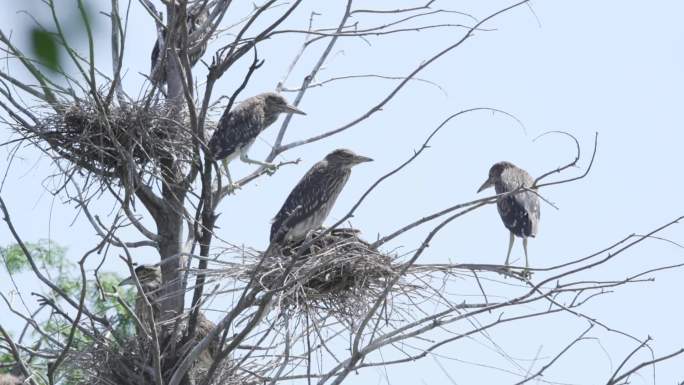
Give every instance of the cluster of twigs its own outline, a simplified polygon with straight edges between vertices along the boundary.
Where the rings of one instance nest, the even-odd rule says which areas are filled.
[[[682,265],[661,266],[626,277],[587,279],[580,274],[616,260],[618,255],[680,221],[682,217],[644,236],[631,236],[599,252],[555,266],[532,269],[534,281],[516,267],[449,263],[418,265],[434,237],[455,220],[502,197],[492,196],[457,204],[423,216],[368,244],[355,230],[336,228],[348,220],[376,187],[412,163],[441,129],[464,114],[481,111],[509,114],[494,108],[472,107],[449,115],[405,162],[376,180],[337,223],[300,244],[278,249],[279,253],[251,253],[243,262],[211,271],[206,264],[218,261],[211,256],[220,203],[235,187],[221,185],[210,156],[200,157],[218,82],[226,72],[241,74],[235,64],[252,52],[254,61],[229,100],[228,110],[262,64],[256,48],[280,35],[305,35],[305,42],[276,89],[296,93],[293,104],[298,107],[308,89],[357,78],[398,81],[374,103],[344,123],[307,138],[284,143],[291,119],[283,120],[266,161],[271,162],[287,151],[329,138],[359,125],[384,110],[411,81],[423,81],[417,76],[479,32],[489,31],[484,24],[500,15],[529,4],[529,0],[519,0],[482,18],[439,6],[435,0],[423,0],[401,9],[364,9],[348,0],[336,27],[317,28],[312,10],[307,29],[283,29],[303,1],[285,3],[267,0],[234,25],[219,25],[229,10],[230,0],[164,2],[167,21],[149,0],[139,1],[156,25],[160,52],[167,52],[151,75],[163,68],[167,106],[155,104],[159,83],[139,102],[133,102],[121,85],[125,32],[117,0],[111,0],[113,79],[101,79],[94,63],[95,46],[86,16],[90,60],[84,60],[66,47],[83,78],[84,95],[65,102],[61,95],[74,94],[45,78],[0,30],[0,41],[9,57],[18,59],[40,85],[32,86],[0,70],[0,105],[14,129],[52,155],[80,195],[76,201],[102,239],[97,247],[83,255],[80,264],[85,289],[85,261],[93,253],[121,249],[133,274],[130,247],[153,247],[160,254],[164,291],[160,306],[165,319],[154,320],[163,332],[175,324],[173,333],[155,333],[129,338],[112,338],[112,326],[108,318],[88,309],[82,293],[80,300],[66,293],[42,274],[11,222],[7,208],[0,196],[0,210],[16,242],[20,245],[36,277],[62,297],[67,312],[52,303],[52,316],[64,318],[70,325],[67,343],[50,337],[31,316],[24,316],[7,301],[5,305],[45,338],[50,347],[31,348],[15,342],[0,324],[1,350],[9,351],[22,374],[32,383],[34,356],[49,362],[45,383],[60,383],[54,379],[66,365],[78,378],[69,382],[89,384],[189,384],[184,378],[200,379],[202,384],[243,384],[303,380],[340,385],[352,373],[364,368],[387,367],[424,358],[445,345],[480,337],[511,362],[520,361],[505,354],[488,333],[505,325],[564,313],[591,323],[588,329],[538,368],[519,373],[521,384],[538,378],[596,325],[639,343],[612,375],[607,384],[620,384],[642,368],[683,353],[684,349],[637,364],[630,369],[624,364],[649,343],[610,327],[580,309],[583,304],[627,284],[646,282],[651,273],[678,268]],[[396,77],[382,74],[348,74],[321,80],[317,76],[338,49],[335,42],[353,37],[360,39],[443,28],[456,28],[464,30],[432,55],[417,59],[411,71]],[[111,189],[128,221],[147,239],[127,243],[118,238],[119,216],[110,227],[92,214],[71,173],[121,181],[124,197]],[[205,293],[205,276],[233,279],[245,285],[227,291],[237,295],[215,326],[198,333],[202,308],[218,292]],[[205,46],[210,39],[229,37],[215,52],[205,81],[195,90],[192,69],[193,46]],[[575,159],[536,178],[533,190],[583,179],[592,167],[597,145],[583,174],[549,182],[545,178],[578,166],[580,142],[569,133],[555,132],[572,137],[578,151]],[[403,255],[382,251],[384,245],[430,222],[432,226],[416,249]],[[291,75],[299,72],[306,50],[320,40],[329,40],[300,84],[291,87]],[[49,105],[49,112],[36,113],[18,103],[13,93],[27,94]],[[130,196],[135,195],[158,228],[150,232],[141,221]],[[185,17],[195,13],[195,7],[208,17],[190,32]],[[196,272],[189,318],[185,301],[189,272]],[[240,187],[267,173],[264,165],[238,181]],[[86,348],[74,342],[75,333],[84,332],[94,342]],[[280,15],[259,31],[254,30],[271,11]],[[219,346],[208,369],[204,357],[213,343]],[[183,259],[199,250],[197,269]],[[100,97],[101,88],[102,80],[111,88]],[[54,2],[46,2],[56,15]],[[161,182],[150,188],[151,178]],[[61,167],[68,160],[68,170]]]
[[[107,178],[123,177],[130,166],[135,165],[137,172],[144,171],[151,173],[158,171],[163,159],[171,159],[182,162],[191,162],[193,146],[192,134],[183,121],[182,115],[173,112],[162,104],[130,103],[104,108],[93,100],[82,100],[56,110],[52,110],[44,116],[37,127],[21,127],[23,136],[36,138],[48,144],[50,149],[63,158],[69,160],[72,166],[89,174]]]
[[[67,365],[74,369],[68,371],[73,377],[70,382],[86,385],[144,385],[155,383],[154,364],[153,365],[154,355],[148,343],[142,335],[119,339],[103,339],[85,349],[73,350]],[[257,367],[243,364],[240,368],[234,360],[223,360],[213,375],[210,384],[247,385],[259,383],[258,374],[261,369]],[[211,362],[204,362],[200,361],[189,370],[189,377],[200,380],[205,378]],[[182,333],[176,333],[177,338]],[[176,337],[176,343],[180,342]]]
[[[314,234],[315,241],[305,250],[299,250],[300,245],[290,245],[271,255],[258,254],[249,257],[244,264],[236,265],[223,270],[224,274],[244,282],[251,280],[264,291],[276,291],[273,303],[281,311],[294,315],[320,312],[340,318],[358,317],[367,312],[368,305],[386,289],[390,280],[397,276],[397,256],[387,255],[372,248],[371,244],[360,238],[358,230],[347,228],[333,230],[321,236],[320,232]]]
[[[130,384],[134,385],[150,383],[154,375],[147,368],[151,368],[152,354],[149,348],[137,338],[133,337],[121,342],[124,348],[113,343],[94,344],[88,349],[75,352],[69,362],[76,367],[80,368],[79,379],[80,383],[101,384]]]
[[[259,365],[253,365],[244,362],[239,365],[235,360],[225,360],[220,365],[218,369],[212,374],[209,385],[259,385],[265,382],[261,379],[264,369]],[[205,378],[207,375],[207,368],[192,368],[190,375],[196,378]]]

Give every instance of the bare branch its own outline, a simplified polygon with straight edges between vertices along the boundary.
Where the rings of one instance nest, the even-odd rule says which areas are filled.
[[[409,74],[382,100],[364,114],[350,122],[338,128],[326,132],[308,139],[293,142],[280,146],[277,152],[280,153],[302,145],[318,141],[346,130],[369,118],[377,112],[381,111],[386,104],[396,96],[401,89],[413,78],[419,73],[443,56],[450,52],[462,44],[473,35],[473,32],[490,20],[500,15],[527,3],[530,0],[523,0],[491,14],[483,19],[467,30],[463,37],[455,43],[449,46],[423,62],[414,70]]]

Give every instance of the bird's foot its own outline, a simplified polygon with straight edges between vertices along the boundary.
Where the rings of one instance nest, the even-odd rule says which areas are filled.
[[[235,194],[237,190],[240,190],[242,186],[238,183],[235,183],[231,182],[226,186],[229,195],[230,194]]]
[[[308,232],[307,233],[304,240],[305,243],[311,242],[316,235],[316,232],[313,230],[312,230]]]
[[[503,266],[503,270],[502,273],[504,277],[504,279],[507,279],[509,275],[511,275],[513,274],[510,266],[507,260]]]
[[[532,275],[531,271],[526,266],[521,272],[521,277],[527,280],[531,279]]]
[[[264,172],[270,176],[274,174],[278,167],[276,164],[268,163],[263,165],[264,167]]]
[[[228,183],[224,185],[220,175],[213,180],[212,185],[212,191],[216,191],[220,187],[222,191],[227,191],[227,195],[235,194],[236,190],[241,189],[241,184],[233,182],[228,174]]]

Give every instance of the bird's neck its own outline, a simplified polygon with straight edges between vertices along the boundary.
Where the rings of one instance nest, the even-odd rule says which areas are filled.
[[[265,128],[269,126],[274,123],[277,120],[279,112],[271,111],[267,109],[265,109],[264,114],[264,122],[263,127]]]
[[[141,286],[145,295],[149,295],[150,293],[154,293],[158,290],[160,286],[159,283],[154,282],[156,283],[145,283],[141,284]]]

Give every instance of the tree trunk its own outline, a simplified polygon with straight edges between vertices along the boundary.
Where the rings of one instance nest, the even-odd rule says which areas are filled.
[[[180,257],[182,251],[182,234],[183,224],[181,214],[174,209],[170,209],[163,217],[163,220],[158,223],[159,247],[161,262],[162,279],[164,290],[160,305],[161,311],[160,315],[162,320],[167,320],[176,316],[182,312],[184,307],[184,289],[182,285],[181,269],[183,266],[185,258]]]

